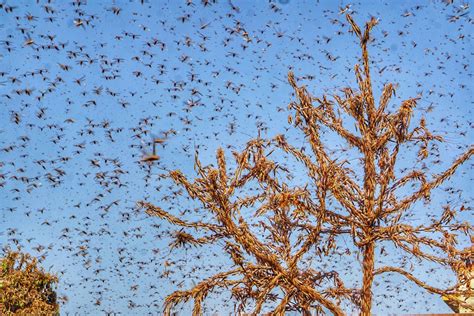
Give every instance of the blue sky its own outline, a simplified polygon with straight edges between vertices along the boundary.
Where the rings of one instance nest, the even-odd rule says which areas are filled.
[[[15,241],[35,255],[47,254],[43,265],[60,276],[59,291],[70,298],[62,307],[63,312],[94,314],[111,311],[139,315],[160,311],[164,297],[180,286],[187,288],[211,271],[200,271],[194,280],[183,272],[160,278],[170,262],[184,271],[190,270],[198,253],[216,266],[227,263],[217,249],[192,251],[175,250],[171,255],[167,249],[169,240],[165,225],[134,208],[138,200],[148,200],[176,212],[197,206],[186,199],[166,200],[175,187],[158,177],[165,169],[180,169],[193,176],[193,150],[198,147],[203,163],[213,163],[216,148],[239,149],[262,128],[262,136],[271,137],[283,133],[296,144],[303,144],[305,138],[287,123],[287,104],[295,99],[285,77],[291,69],[314,95],[333,94],[342,86],[356,86],[352,70],[359,56],[357,44],[340,9],[348,7],[360,25],[374,16],[380,20],[373,33],[375,40],[370,46],[376,95],[385,82],[395,82],[398,86],[392,109],[406,98],[422,94],[413,122],[425,115],[431,129],[446,137],[433,172],[443,171],[472,141],[472,20],[467,2],[457,2],[448,6],[440,1],[231,1],[239,9],[233,9],[227,0],[201,2],[145,0],[143,4],[139,1],[92,1],[79,5],[71,1],[59,1],[49,4],[44,1],[7,1],[0,12],[0,99],[3,109],[0,119],[0,166],[1,181],[0,245],[14,245]],[[438,297],[430,295],[397,278],[392,278],[389,287],[381,279],[373,313],[444,312],[450,311]],[[450,195],[438,189],[430,210],[438,209],[448,201],[455,206],[472,203],[472,162],[467,162],[445,187],[463,188],[463,193]],[[160,135],[169,131],[166,146],[158,146],[159,163],[149,168],[140,163],[141,147],[150,152],[151,134]],[[429,272],[430,265],[416,270],[421,278],[445,286],[452,276],[442,269]],[[208,312],[228,313],[232,311],[218,294],[209,300]],[[428,209],[419,205],[413,220],[424,221]],[[296,180],[305,181],[301,170],[293,165]],[[472,212],[464,212],[460,218],[472,222]],[[333,266],[341,268],[352,258],[342,259]],[[336,146],[337,139],[327,135],[330,146]],[[400,168],[412,166],[408,160],[400,163]],[[383,297],[383,293],[394,293],[399,295]],[[183,306],[184,315],[190,306]]]

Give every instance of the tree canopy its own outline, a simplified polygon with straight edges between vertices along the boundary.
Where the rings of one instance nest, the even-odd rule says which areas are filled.
[[[38,265],[38,260],[25,253],[14,251],[7,249],[3,257],[0,261],[0,314],[5,315],[59,315],[59,306],[55,289],[58,279],[57,277],[45,271]]]
[[[217,166],[203,166],[196,151],[195,168],[198,176],[193,182],[178,170],[169,172],[169,177],[200,205],[199,212],[208,212],[211,216],[196,216],[207,219],[193,222],[184,220],[147,201],[140,202],[148,214],[158,217],[178,227],[170,248],[219,244],[232,260],[232,267],[200,282],[191,289],[172,293],[165,301],[164,312],[168,316],[176,305],[194,299],[193,315],[201,315],[203,302],[209,293],[219,288],[230,290],[238,311],[259,314],[266,305],[275,315],[283,315],[285,311],[296,310],[305,314],[330,312],[342,316],[347,305],[364,315],[371,315],[374,279],[385,274],[396,273],[431,293],[447,296],[454,300],[471,290],[458,290],[467,281],[461,277],[446,289],[432,286],[416,277],[406,265],[396,266],[395,254],[383,257],[384,264],[376,264],[376,259],[382,256],[387,243],[402,252],[402,257],[424,264],[428,262],[444,266],[461,276],[468,269],[463,251],[456,248],[458,238],[472,235],[471,224],[457,220],[456,211],[452,205],[445,205],[430,223],[416,225],[407,217],[417,202],[430,203],[432,192],[454,174],[457,169],[474,154],[472,145],[444,171],[435,174],[425,163],[421,169],[406,170],[401,174],[395,171],[400,154],[417,147],[415,162],[424,162],[436,149],[436,143],[442,142],[443,138],[429,131],[424,117],[416,124],[411,123],[419,96],[403,101],[394,112],[387,110],[395,91],[395,84],[386,83],[377,102],[373,91],[368,50],[371,41],[370,32],[378,21],[373,17],[362,30],[348,14],[347,20],[359,42],[361,50],[361,65],[354,66],[357,88],[343,87],[340,95],[313,97],[304,86],[299,86],[292,71],[287,76],[298,100],[288,106],[294,112],[287,120],[304,134],[310,153],[289,143],[284,135],[278,135],[272,139],[257,138],[250,141],[242,152],[233,152],[235,168],[228,168],[224,150],[217,151]],[[340,235],[349,236],[353,244],[346,250],[355,252],[360,261],[354,261],[353,271],[361,271],[359,286],[348,286],[340,272],[317,263],[307,266],[310,256],[322,258],[340,254]],[[307,176],[307,183],[297,187],[290,183],[292,171],[272,159],[277,150],[299,161]],[[346,145],[345,151],[350,151],[358,158],[359,164],[340,158],[330,151],[322,136],[322,130],[338,135]],[[459,304],[469,307],[468,303],[457,300]]]

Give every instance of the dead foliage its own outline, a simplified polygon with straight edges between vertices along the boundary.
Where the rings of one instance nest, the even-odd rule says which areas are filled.
[[[259,138],[249,141],[243,152],[234,152],[233,170],[229,170],[223,149],[217,151],[217,166],[203,166],[196,152],[195,161],[196,178],[192,182],[179,171],[173,171],[168,175],[208,212],[212,214],[209,221],[185,221],[148,202],[139,203],[150,214],[179,227],[171,247],[214,245],[218,239],[233,263],[233,267],[204,280],[189,290],[174,292],[165,299],[164,313],[168,316],[178,303],[194,300],[193,316],[202,314],[202,304],[208,294],[218,288],[228,289],[236,300],[236,312],[246,312],[247,306],[252,306],[254,315],[260,314],[264,305],[269,302],[274,306],[273,314],[281,315],[292,309],[308,315],[313,312],[322,313],[323,307],[335,315],[344,315],[340,302],[344,300],[354,305],[362,315],[371,315],[374,278],[387,273],[399,274],[429,292],[456,298],[459,285],[466,284],[467,280],[460,278],[455,286],[443,289],[428,285],[403,267],[391,266],[375,267],[376,246],[383,242],[389,242],[413,257],[451,268],[459,275],[468,269],[464,253],[456,248],[458,234],[472,235],[471,224],[456,222],[456,210],[447,205],[442,216],[425,225],[413,225],[403,216],[419,201],[429,202],[432,191],[453,175],[457,168],[469,159],[474,152],[473,146],[462,154],[443,172],[430,174],[429,169],[409,170],[397,177],[395,169],[399,153],[418,145],[418,162],[428,159],[430,143],[443,141],[442,137],[433,134],[427,129],[424,118],[416,128],[410,128],[418,97],[403,101],[396,111],[388,112],[387,107],[395,92],[395,85],[389,83],[384,86],[378,102],[374,98],[367,45],[371,42],[370,33],[377,22],[373,17],[362,30],[348,14],[347,19],[360,44],[362,52],[361,63],[354,68],[358,88],[343,88],[341,95],[315,97],[297,83],[293,73],[288,73],[288,80],[295,92],[297,100],[288,106],[293,113],[289,118],[289,123],[304,133],[310,153],[289,144],[283,134],[269,140]],[[326,256],[334,252],[337,246],[337,237],[343,234],[350,237],[354,247],[361,257],[361,288],[347,288],[337,271],[325,271],[302,267],[306,255]],[[364,179],[358,180],[354,175],[359,171],[346,162],[333,158],[321,136],[321,129],[329,130],[341,137],[351,149],[358,150]],[[290,187],[279,175],[291,172],[270,158],[270,152],[279,150],[295,158],[304,166],[310,186]],[[266,232],[268,237],[262,240],[242,213],[244,209],[254,209],[253,219],[257,218],[259,228]],[[258,183],[259,191],[242,197],[238,193],[253,183]],[[410,184],[415,184],[415,191],[403,196]],[[346,128],[350,120],[355,122],[355,132]]]

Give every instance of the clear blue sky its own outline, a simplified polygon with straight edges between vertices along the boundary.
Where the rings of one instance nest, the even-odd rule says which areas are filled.
[[[297,144],[302,144],[303,137],[288,126],[286,105],[295,99],[285,77],[291,68],[297,77],[314,76],[303,81],[314,94],[335,93],[338,87],[356,84],[351,70],[359,55],[358,47],[340,10],[347,6],[360,25],[374,16],[379,18],[370,52],[374,66],[374,85],[379,92],[383,83],[390,81],[399,84],[393,108],[400,100],[422,94],[415,118],[426,115],[430,128],[444,135],[447,141],[440,149],[440,156],[434,170],[442,170],[473,141],[472,124],[472,20],[467,1],[447,6],[440,1],[263,1],[232,1],[236,10],[225,0],[202,2],[198,0],[191,1],[92,1],[79,5],[74,1],[6,1],[0,11],[0,101],[3,109],[0,118],[0,243],[4,246],[17,242],[35,255],[46,254],[45,267],[60,275],[59,291],[70,298],[61,311],[92,315],[107,311],[138,315],[161,310],[163,298],[180,284],[185,288],[193,284],[190,277],[178,273],[167,278],[158,278],[166,269],[163,262],[173,260],[187,272],[196,260],[195,252],[176,251],[169,257],[167,234],[152,226],[160,222],[134,210],[136,201],[146,199],[176,212],[197,206],[184,199],[169,202],[165,199],[175,188],[158,178],[163,169],[177,168],[192,176],[194,146],[199,146],[202,160],[211,164],[218,147],[239,149],[263,127],[266,138],[284,133]],[[398,278],[392,278],[389,288],[381,281],[376,293],[399,293],[393,297],[378,295],[373,310],[376,314],[450,311],[438,297],[429,295]],[[431,207],[434,212],[449,200],[453,205],[472,204],[472,162],[468,162],[447,185],[462,188],[464,193],[450,196],[439,189]],[[149,169],[140,164],[142,142],[171,129],[177,132],[169,136],[166,147],[158,147],[160,162]],[[417,271],[420,278],[442,285],[451,277],[443,269],[430,272],[428,268]],[[218,296],[210,300],[209,311],[231,313]],[[218,254],[202,251],[206,262],[226,263]],[[426,210],[421,204],[414,219],[423,221]],[[461,217],[472,222],[472,212],[465,212]],[[345,262],[332,262],[341,269]],[[409,162],[401,162],[401,167],[410,167]],[[296,178],[303,174],[295,168]]]

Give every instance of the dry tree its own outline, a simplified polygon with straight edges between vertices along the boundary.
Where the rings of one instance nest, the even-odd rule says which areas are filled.
[[[55,289],[55,285],[58,281],[57,277],[46,272],[38,266],[38,260],[27,254],[7,249],[4,252],[4,257],[0,259],[0,315],[59,315],[59,306]]]
[[[329,312],[335,315],[344,315],[343,302],[348,302],[364,315],[370,315],[372,306],[374,278],[390,273],[397,273],[427,291],[457,300],[460,305],[469,308],[469,304],[459,299],[460,294],[469,296],[471,290],[457,290],[470,280],[460,277],[455,286],[443,289],[428,285],[402,266],[376,265],[376,247],[389,243],[399,250],[421,261],[425,260],[450,268],[461,277],[469,269],[466,257],[471,254],[455,249],[459,235],[471,236],[472,225],[457,221],[456,210],[449,206],[445,207],[443,213],[429,224],[414,225],[406,216],[418,201],[429,203],[431,193],[450,177],[474,152],[472,146],[455,160],[445,171],[434,174],[423,168],[398,174],[395,169],[399,154],[415,146],[419,146],[416,159],[421,162],[429,157],[432,142],[442,142],[443,138],[430,132],[423,118],[415,129],[409,126],[418,98],[405,99],[393,114],[387,108],[395,91],[394,84],[385,84],[377,104],[372,89],[368,51],[371,30],[378,22],[373,17],[362,31],[348,14],[347,19],[359,41],[362,52],[361,63],[354,68],[358,89],[344,88],[341,95],[317,97],[310,96],[305,87],[299,87],[292,72],[287,78],[298,100],[288,106],[294,112],[289,118],[290,123],[303,132],[311,153],[291,145],[282,134],[268,141],[259,137],[250,141],[242,152],[233,152],[235,168],[229,170],[223,150],[217,150],[217,167],[202,165],[196,152],[195,167],[198,177],[190,182],[181,171],[173,171],[168,174],[176,184],[185,189],[190,198],[199,202],[202,208],[212,215],[210,220],[186,221],[146,201],[138,202],[149,213],[181,229],[174,234],[172,246],[219,244],[232,260],[232,267],[200,282],[190,290],[174,292],[166,298],[163,309],[167,316],[178,303],[194,300],[193,315],[202,314],[202,304],[207,295],[218,288],[228,289],[236,303],[236,312],[246,312],[251,305],[253,314],[259,314],[266,305],[274,308],[272,313],[282,315],[285,311],[296,310],[304,314]],[[311,254],[321,258],[337,253],[339,236],[348,236],[361,260],[361,287],[349,287],[339,272],[320,265],[316,268],[304,263]],[[339,135],[360,159],[359,169],[346,160],[341,161],[333,157],[321,134],[323,129]],[[308,183],[303,186],[293,186],[284,180],[291,176],[290,170],[269,158],[276,149],[298,161],[306,172]],[[351,119],[355,124],[355,130],[346,127]],[[414,193],[407,190],[407,185],[414,185]],[[358,179],[357,173],[363,174],[363,179]]]

